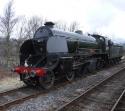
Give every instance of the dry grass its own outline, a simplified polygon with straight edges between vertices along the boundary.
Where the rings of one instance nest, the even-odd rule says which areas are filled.
[[[18,77],[13,78],[7,77],[3,79],[0,81],[0,92],[3,91],[14,89],[20,87],[24,85],[19,79]]]
[[[0,67],[0,80],[4,79],[8,77],[13,78],[17,77],[18,75],[14,73],[10,70],[8,70],[2,67]]]
[[[2,67],[0,67],[0,92],[3,91],[4,91],[12,89],[23,86],[23,84],[20,80],[18,75],[12,72],[10,71],[12,70],[8,70]]]

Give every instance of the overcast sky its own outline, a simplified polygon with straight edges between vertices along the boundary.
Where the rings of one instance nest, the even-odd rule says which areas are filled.
[[[24,15],[27,17],[33,16],[36,15],[42,17],[47,18],[47,20],[56,21],[60,21],[65,22],[68,24],[74,21],[78,22],[80,26],[80,29],[82,29],[84,33],[85,32],[95,32],[99,33],[103,35],[106,35],[115,40],[123,41],[124,40],[125,42],[125,0],[14,0],[14,5],[15,11],[17,16]],[[0,0],[0,15],[2,15],[4,8],[9,0]]]

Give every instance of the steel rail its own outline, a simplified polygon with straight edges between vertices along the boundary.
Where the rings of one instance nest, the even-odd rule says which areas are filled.
[[[109,80],[113,77],[118,74],[124,70],[125,70],[125,68],[122,68],[122,69],[118,71],[114,74],[110,76],[107,78],[106,78],[102,81],[95,85],[91,87],[87,90],[73,99],[71,101],[67,102],[63,105],[60,107],[55,110],[57,111],[64,111],[64,109],[74,102],[81,98],[82,97],[84,97],[88,94],[92,92],[90,91],[92,91],[101,85]]]
[[[119,97],[113,106],[111,110],[111,111],[115,111],[118,106],[118,105],[122,99],[125,94],[125,90],[124,90]]]

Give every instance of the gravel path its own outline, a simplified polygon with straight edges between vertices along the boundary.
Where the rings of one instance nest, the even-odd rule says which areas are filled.
[[[69,100],[73,99],[71,95],[82,92],[89,88],[91,86],[95,84],[96,84],[109,76],[114,73],[117,72],[118,69],[123,69],[121,68],[125,67],[125,63],[122,63],[122,65],[118,65],[108,69],[100,71],[93,75],[89,76],[86,77],[75,82],[68,84],[65,86],[53,91],[51,91],[43,96],[42,95],[36,98],[34,98],[24,102],[24,103],[14,106],[8,109],[8,111],[53,111],[58,107],[64,104],[65,101],[69,101]]]

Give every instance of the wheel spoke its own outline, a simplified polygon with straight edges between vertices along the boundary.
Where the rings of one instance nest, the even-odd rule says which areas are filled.
[[[45,89],[50,89],[53,85],[55,80],[55,76],[53,72],[54,71],[47,71],[46,76],[42,77],[39,77],[39,82],[41,87]]]

